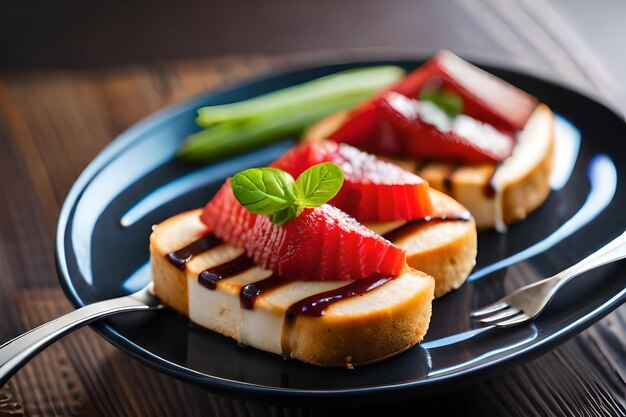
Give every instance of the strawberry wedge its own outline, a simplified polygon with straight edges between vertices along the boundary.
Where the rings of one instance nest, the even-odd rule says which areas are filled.
[[[343,169],[345,177],[344,184],[340,191],[329,203],[347,213],[363,223],[389,222],[399,220],[408,220],[425,217],[433,214],[433,208],[430,200],[428,183],[420,177],[405,170],[394,164],[386,162],[346,144],[338,144],[332,140],[318,143],[304,143],[295,147],[270,165],[282,169],[296,178],[307,168],[323,162],[334,162]]]
[[[521,130],[538,104],[537,99],[527,93],[503,80],[471,64],[448,51],[441,51],[426,63],[386,90],[396,92],[411,98],[417,98],[424,86],[433,81],[440,81],[443,87],[456,92],[463,98],[464,108],[463,112],[469,116],[504,130]]]
[[[429,102],[420,102],[397,93],[388,93],[380,99],[378,103],[384,115],[385,120],[404,142],[403,154],[408,155],[414,159],[429,159],[476,164],[500,162],[508,157],[512,152],[514,141],[510,136],[503,134],[488,124],[482,123],[463,115],[458,116],[444,128],[435,125],[429,122],[425,115],[430,111],[432,115],[430,119],[437,120],[438,109]]]
[[[363,104],[350,112],[348,119],[334,132],[329,137],[330,140],[351,145],[365,151],[376,155],[392,157],[406,157],[406,141],[403,132],[397,128],[393,122],[389,118],[383,102],[387,94],[373,99]]]
[[[299,280],[352,280],[377,276],[395,276],[407,269],[404,251],[368,229],[340,210],[327,204],[311,209],[306,209],[297,217],[282,225],[273,224],[267,216],[254,214],[244,208],[235,198],[228,180],[209,203],[204,208],[201,219],[216,236],[225,241],[243,249],[259,266],[269,269],[283,276]]]
[[[348,120],[336,131],[330,135],[330,139],[355,146],[363,150],[380,155],[419,159],[434,158],[438,160],[475,164],[500,162],[509,156],[515,142],[515,132],[522,130],[538,103],[536,99],[523,91],[467,62],[447,51],[443,51],[395,84],[351,111]],[[422,92],[435,87],[439,91],[452,92],[459,95],[463,104],[462,113],[447,123],[452,125],[444,128],[433,121],[442,117],[425,117],[425,112],[415,111],[423,103],[406,105],[409,101],[416,102]],[[502,141],[498,137],[508,137],[510,142]]]
[[[443,113],[430,103],[418,101],[397,93],[389,92],[374,100],[345,123],[330,139],[343,143],[348,143],[365,151],[384,156],[407,158],[415,160],[432,159],[436,160],[471,164],[494,163],[501,162],[511,154],[514,144],[514,140],[511,132],[501,132],[490,125],[464,115],[460,115],[453,119],[440,118]],[[443,126],[433,125],[438,119]]]

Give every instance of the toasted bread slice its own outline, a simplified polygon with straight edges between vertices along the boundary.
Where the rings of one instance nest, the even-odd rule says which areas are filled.
[[[308,363],[326,366],[348,366],[378,361],[397,354],[417,344],[426,333],[430,319],[434,287],[434,279],[423,272],[411,270],[362,295],[343,299],[330,305],[323,316],[287,315],[287,309],[296,302],[309,296],[348,285],[348,281],[293,281],[258,295],[252,309],[242,308],[240,301],[240,290],[248,284],[256,283],[271,276],[272,272],[256,266],[217,282],[215,290],[202,286],[198,278],[201,272],[241,256],[242,251],[224,242],[191,258],[182,270],[171,264],[166,255],[196,240],[206,232],[206,227],[199,221],[200,209],[177,215],[155,226],[150,240],[151,264],[155,292],[163,301],[198,324],[250,346],[297,359]]]
[[[407,222],[397,222],[381,224],[371,224],[365,225],[376,232],[389,238],[393,243],[406,250],[407,254],[407,263],[413,268],[433,276],[435,280],[435,298],[440,297],[457,288],[463,284],[475,266],[477,251],[477,238],[476,225],[474,219],[470,217],[464,220],[453,220],[455,216],[466,213],[467,209],[450,197],[438,191],[431,188],[430,195],[435,211],[433,218],[448,217],[446,221],[419,222],[400,233],[392,233]]]
[[[544,202],[550,191],[550,178],[553,161],[555,125],[554,115],[547,105],[541,103],[533,113],[520,134],[512,155],[499,166],[489,165],[461,165],[432,161],[422,164],[411,161],[393,160],[399,165],[419,175],[428,181],[430,186],[447,194],[469,209],[475,219],[478,229],[496,229],[500,231],[506,230],[506,226],[523,219]],[[325,140],[347,120],[348,112],[343,112],[331,115],[311,127],[304,136],[304,140]]]

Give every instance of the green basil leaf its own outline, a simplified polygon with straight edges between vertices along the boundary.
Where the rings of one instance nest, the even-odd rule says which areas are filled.
[[[270,215],[270,221],[275,224],[279,225],[283,224],[292,219],[297,217],[302,211],[302,207],[297,205],[293,205],[279,211]]]
[[[288,173],[276,168],[254,168],[243,171],[233,176],[230,180],[231,187],[236,198],[243,207],[255,214],[268,215],[273,223],[280,225],[298,216],[302,212],[303,208],[320,206],[334,197],[342,186],[344,178],[343,170],[337,165],[332,163],[324,163],[312,167],[303,172],[296,182]]]
[[[296,189],[297,187],[302,195],[297,196],[301,199],[300,205],[304,207],[317,207],[329,201],[338,193],[342,186],[344,181],[344,174],[341,168],[336,164],[329,162],[316,165],[304,171],[296,180]]]
[[[233,176],[230,181],[233,192],[238,201],[248,210],[256,214],[269,215],[280,211],[297,204],[297,200],[295,192],[295,181],[289,174],[279,169],[273,168],[252,168],[241,172]]]
[[[439,89],[424,89],[420,92],[419,99],[421,101],[429,101],[435,104],[451,117],[454,117],[463,112],[463,101],[460,95],[450,91]]]

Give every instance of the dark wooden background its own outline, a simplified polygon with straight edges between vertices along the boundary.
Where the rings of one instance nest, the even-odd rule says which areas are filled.
[[[429,53],[444,47],[470,58],[516,67],[562,82],[600,98],[622,113],[626,110],[623,82],[626,71],[625,37],[626,3],[622,1],[546,0],[452,0],[448,1],[320,0],[232,0],[228,2],[184,1],[17,1],[0,1],[0,235],[0,342],[70,310],[57,283],[53,248],[58,211],[71,185],[90,160],[119,133],[152,112],[197,93],[231,84],[254,74],[323,59],[336,53],[346,56],[370,53],[370,47],[384,47],[387,53]],[[340,409],[291,409],[221,397],[152,371],[113,348],[90,329],[82,329],[50,347],[19,372],[0,392],[0,416],[118,416],[339,415],[348,412]],[[626,416],[626,307],[621,307],[593,326],[546,355],[513,370],[444,395],[367,409],[376,413],[399,414],[402,407],[417,415],[525,416]]]

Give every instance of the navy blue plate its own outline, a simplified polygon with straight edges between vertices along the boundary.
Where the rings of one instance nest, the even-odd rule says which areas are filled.
[[[542,99],[559,115],[559,137],[564,138],[558,153],[558,172],[550,198],[535,212],[502,235],[492,232],[479,232],[479,254],[474,274],[462,288],[434,302],[432,323],[423,343],[392,359],[352,370],[319,368],[250,348],[239,347],[235,341],[196,326],[170,310],[128,314],[97,323],[93,327],[109,341],[153,368],[224,394],[280,402],[291,401],[329,403],[343,398],[342,404],[391,401],[453,388],[494,370],[524,362],[576,334],[614,309],[626,299],[626,265],[620,263],[607,266],[573,280],[535,322],[504,330],[478,326],[467,316],[470,310],[494,300],[520,286],[551,275],[577,261],[626,230],[626,195],[624,191],[626,159],[622,141],[626,138],[625,121],[598,102],[556,84],[506,69],[485,68]],[[194,120],[197,107],[241,100],[349,68],[390,63],[411,69],[421,64],[420,60],[358,61],[303,69],[267,76],[215,93],[194,98],[153,115],[119,136],[89,165],[73,186],[60,213],[57,238],[57,264],[63,290],[76,307],[134,291],[150,280],[148,242],[151,226],[179,212],[202,206],[229,175],[247,167],[265,165],[295,143],[290,138],[263,149],[205,166],[193,166],[172,159],[182,139],[197,129]]]

